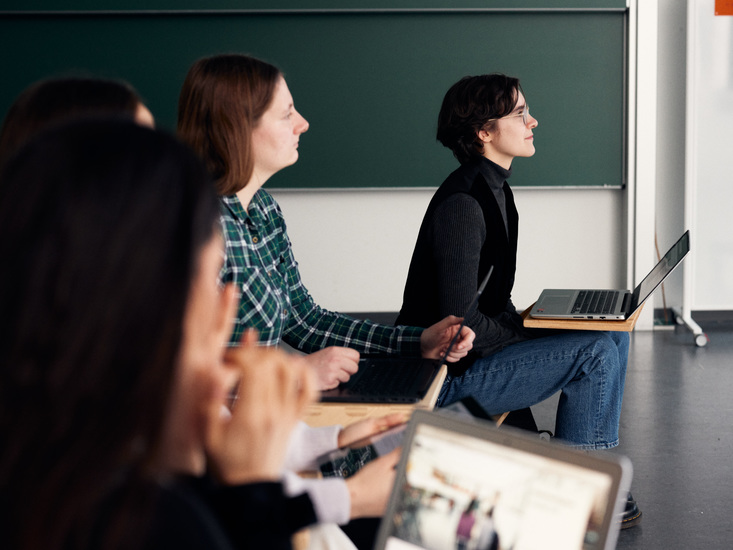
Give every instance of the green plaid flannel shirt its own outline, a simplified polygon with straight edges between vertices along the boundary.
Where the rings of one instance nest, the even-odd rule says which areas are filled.
[[[364,354],[380,354],[420,355],[420,336],[423,329],[403,326],[393,327],[355,319],[320,308],[314,301],[303,284],[292,251],[281,209],[270,194],[260,188],[253,198],[246,212],[236,196],[221,197],[221,220],[225,241],[225,261],[220,276],[222,283],[234,282],[241,294],[240,303],[230,345],[237,345],[245,328],[257,328],[261,345],[277,345],[282,341],[308,354],[330,346],[350,347]]]

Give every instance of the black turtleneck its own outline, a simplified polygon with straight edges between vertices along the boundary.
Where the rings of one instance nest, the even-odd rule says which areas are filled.
[[[476,334],[472,356],[451,367],[451,374],[458,375],[471,365],[476,356],[488,356],[509,345],[529,338],[510,299],[515,276],[518,226],[518,216],[511,190],[506,180],[512,173],[485,159],[461,165],[446,179],[432,198],[422,223],[413,255],[404,292],[403,305],[396,323],[427,327],[450,314],[463,317],[490,265],[494,265],[494,272],[479,302],[478,310],[467,317],[467,324]]]
[[[504,187],[508,185],[506,180],[511,176],[511,168],[507,170],[491,161],[487,159],[482,159],[479,168],[481,175],[485,178],[501,212],[507,235],[509,234],[509,229],[506,208],[506,199]]]

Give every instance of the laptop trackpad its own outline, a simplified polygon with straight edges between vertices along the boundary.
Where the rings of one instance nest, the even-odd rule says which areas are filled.
[[[538,303],[536,307],[551,311],[565,311],[568,309],[575,292],[571,291],[565,292],[559,291],[555,291],[551,293],[546,293]]]

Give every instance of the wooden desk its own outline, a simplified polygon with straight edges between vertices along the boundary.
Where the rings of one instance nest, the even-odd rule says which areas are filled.
[[[534,303],[521,314],[523,321],[524,327],[537,328],[577,330],[616,331],[623,331],[628,332],[632,331],[643,308],[643,305],[633,314],[626,320],[621,321],[615,320],[597,321],[593,320],[582,320],[538,319],[530,317],[529,315]]]
[[[315,427],[338,424],[345,426],[365,418],[381,416],[396,412],[408,414],[417,408],[430,410],[434,408],[447,373],[447,367],[443,365],[430,387],[426,395],[420,402],[412,404],[365,404],[359,403],[317,403],[310,406],[307,411],[304,420],[308,425]]]

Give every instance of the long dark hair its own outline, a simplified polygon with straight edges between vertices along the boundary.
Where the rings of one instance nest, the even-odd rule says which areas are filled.
[[[181,342],[183,316],[201,248],[212,237],[218,212],[216,194],[201,162],[173,138],[128,122],[111,121],[81,121],[54,129],[29,142],[0,172],[0,308],[6,321],[0,333],[0,518],[4,541],[13,549],[119,547],[145,498],[142,488],[149,485],[151,460],[156,454]],[[107,518],[100,527],[102,510]]]
[[[501,74],[488,74],[476,76],[466,76],[454,84],[445,94],[438,117],[437,140],[450,149],[461,164],[480,158],[483,153],[483,146],[477,135],[480,130],[490,128],[490,119],[497,119],[507,115],[514,109],[521,87],[518,79]]]
[[[104,116],[119,116],[133,119],[142,100],[136,91],[126,82],[108,79],[69,76],[42,80],[31,85],[18,96],[6,114],[0,134],[0,164],[29,139],[47,126],[83,116],[99,115]]]
[[[191,67],[184,81],[179,97],[177,130],[179,138],[190,146],[205,162],[216,182],[217,190],[220,195],[233,195],[247,184],[253,173],[254,157],[252,150],[252,133],[260,119],[271,103],[281,72],[271,64],[249,56],[238,54],[223,54],[197,60]]]

